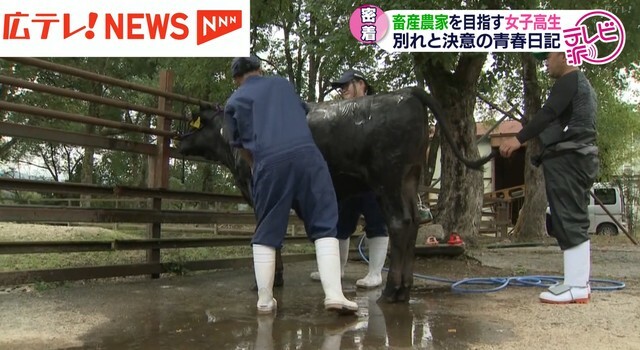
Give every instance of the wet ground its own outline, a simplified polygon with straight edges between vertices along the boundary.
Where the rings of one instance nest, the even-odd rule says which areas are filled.
[[[286,266],[286,286],[276,289],[275,296],[278,301],[278,312],[273,316],[255,316],[255,293],[249,289],[252,279],[251,270],[227,271],[151,281],[138,281],[109,284],[102,283],[58,288],[44,292],[45,296],[31,295],[35,299],[45,298],[52,303],[41,310],[25,307],[25,311],[36,313],[61,313],[58,321],[68,323],[68,318],[80,317],[75,322],[96,324],[74,341],[82,345],[65,347],[72,349],[94,348],[109,349],[355,349],[364,347],[368,349],[405,348],[467,349],[469,343],[487,339],[496,342],[510,334],[504,326],[485,320],[472,319],[466,316],[459,296],[451,294],[446,287],[417,290],[408,304],[377,304],[381,289],[366,291],[354,288],[355,277],[345,279],[345,295],[359,304],[360,309],[356,316],[341,316],[324,311],[321,286],[307,277],[315,265],[309,261]],[[26,341],[17,348],[30,346],[37,348],[46,344],[30,344]],[[353,270],[363,271],[360,263],[354,262]],[[29,297],[23,296],[21,302],[29,304]]]
[[[594,348],[636,349],[640,347],[640,293],[636,282],[638,249],[628,255],[636,257],[633,276],[625,290],[614,292],[595,292],[592,303],[582,306],[550,306],[537,303],[538,288],[510,287],[497,293],[479,294],[454,294],[448,284],[417,280],[409,304],[377,304],[381,289],[366,291],[355,288],[355,281],[366,273],[366,264],[350,261],[343,284],[346,296],[359,304],[360,310],[356,316],[339,316],[323,310],[323,294],[320,284],[309,279],[308,274],[315,269],[315,262],[285,264],[285,286],[275,290],[279,311],[273,316],[255,316],[256,293],[250,290],[253,279],[252,270],[207,272],[180,277],[164,277],[159,280],[142,279],[113,282],[104,281],[68,284],[62,287],[27,293],[0,294],[0,348],[7,349],[563,349]],[[526,250],[485,251],[477,255],[479,260],[507,262],[514,269],[487,266],[472,258],[417,259],[415,272],[457,279],[473,276],[506,276],[527,262],[518,258],[529,254],[535,259],[543,259],[551,266],[559,265],[561,255],[552,247],[538,251]],[[602,261],[601,252],[595,249],[593,261]],[[617,255],[607,249],[603,254],[611,260]],[[550,268],[539,271],[555,272]],[[573,342],[577,331],[580,336]]]

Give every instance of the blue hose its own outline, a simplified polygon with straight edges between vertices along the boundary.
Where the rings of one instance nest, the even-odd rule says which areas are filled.
[[[521,287],[543,287],[547,288],[563,283],[564,277],[560,276],[546,276],[540,275],[524,276],[502,277],[472,278],[466,278],[459,281],[413,273],[414,278],[452,284],[451,288],[454,292],[461,293],[486,293],[499,291],[510,285]],[[603,279],[590,279],[591,290],[608,291],[620,290],[626,287],[625,282]],[[358,245],[358,250],[362,259],[368,263],[369,261],[363,250],[363,244],[365,236],[363,234]],[[461,288],[462,285],[471,286],[490,286],[476,289],[467,287]],[[388,268],[383,268],[384,271],[388,271]]]

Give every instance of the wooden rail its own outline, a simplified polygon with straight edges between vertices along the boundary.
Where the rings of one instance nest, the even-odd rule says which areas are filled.
[[[155,249],[195,248],[202,247],[217,247],[247,245],[250,241],[250,237],[243,237],[203,238],[145,239],[121,239],[106,241],[44,241],[22,242],[0,242],[0,254],[22,254],[45,253],[76,252],[137,250]],[[300,244],[309,242],[308,237],[304,236],[293,237],[288,236],[285,241],[290,244]]]
[[[190,211],[147,209],[100,209],[76,208],[43,206],[0,206],[0,221],[21,222],[19,223],[56,222],[105,223],[149,223],[147,222],[190,224],[212,224],[216,223],[235,224],[255,224],[255,217],[253,213],[226,213],[203,211]]]
[[[140,198],[153,198],[155,197],[169,199],[218,202],[225,203],[245,203],[244,199],[240,196],[234,195],[216,194],[192,191],[180,191],[164,189],[143,188],[127,186],[116,186],[112,187],[66,182],[57,182],[4,178],[0,178],[0,189],[11,190],[39,192],[44,193],[69,193],[99,195]]]
[[[34,281],[69,280],[147,274],[154,278],[171,269],[171,264],[160,263],[160,250],[170,248],[215,247],[236,244],[248,244],[249,237],[212,239],[208,238],[162,239],[161,228],[164,223],[189,224],[213,224],[217,223],[247,225],[255,225],[253,212],[227,212],[163,210],[163,200],[221,203],[244,203],[243,197],[192,191],[178,191],[169,189],[169,158],[176,158],[197,161],[207,161],[198,157],[182,157],[170,144],[175,132],[171,127],[171,121],[183,121],[187,117],[173,111],[172,103],[176,101],[199,106],[210,105],[214,103],[173,93],[173,72],[159,71],[158,87],[146,86],[35,58],[4,58],[4,60],[76,77],[103,84],[140,92],[157,97],[157,106],[144,106],[121,99],[116,99],[24,80],[11,75],[11,70],[0,76],[0,83],[20,89],[86,101],[93,105],[104,105],[118,108],[124,111],[136,111],[156,118],[147,127],[120,120],[114,120],[21,104],[14,100],[0,100],[0,110],[49,118],[155,136],[146,138],[152,140],[152,144],[125,140],[117,138],[21,124],[4,121],[0,122],[0,135],[77,146],[142,154],[148,156],[148,188],[117,185],[113,187],[74,183],[66,183],[0,178],[0,189],[11,191],[27,191],[45,194],[61,194],[80,195],[80,199],[62,199],[90,202],[92,196],[118,201],[124,198],[139,198],[147,201],[147,209],[96,208],[32,205],[0,205],[0,221],[39,223],[129,223],[148,224],[147,239],[104,241],[24,242],[1,242],[0,247],[2,254],[58,253],[125,250],[147,250],[146,263],[117,266],[87,267],[64,269],[8,272],[0,273],[0,283]],[[190,269],[203,269],[230,266],[247,265],[248,259],[240,260],[193,262],[183,263]]]
[[[68,121],[87,124],[96,126],[100,126],[127,131],[141,132],[146,134],[171,137],[176,134],[172,131],[161,130],[127,123],[108,120],[77,114],[24,105],[5,101],[0,101],[0,110],[4,110],[51,118]]]
[[[158,89],[143,85],[133,83],[123,80],[98,74],[73,67],[58,64],[35,58],[15,57],[3,57],[2,59],[64,74],[66,74],[122,88],[141,92],[156,96],[160,96],[169,99],[186,103],[198,105],[211,105],[214,103],[166,91],[162,89]]]
[[[77,91],[40,84],[10,77],[4,75],[0,75],[0,84],[6,84],[35,91],[53,94],[59,96],[80,99],[84,101],[97,103],[127,110],[132,110],[153,115],[163,116],[172,119],[185,120],[186,117],[170,111],[166,111],[158,109],[134,104],[124,101],[107,98]]]
[[[119,265],[81,267],[54,269],[22,271],[16,272],[0,272],[0,285],[10,285],[40,282],[71,281],[78,280],[143,275],[159,275],[163,273],[171,273],[177,269],[189,271],[195,271],[221,269],[250,268],[253,263],[251,258],[232,258],[230,259],[202,260],[198,261],[189,261],[177,263],[173,262],[165,263],[147,263]],[[290,255],[283,255],[283,262],[288,263],[311,260],[315,259],[315,254],[292,254]]]

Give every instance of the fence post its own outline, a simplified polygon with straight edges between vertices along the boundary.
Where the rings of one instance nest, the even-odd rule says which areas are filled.
[[[170,138],[162,136],[157,136],[157,153],[149,158],[149,187],[167,189],[169,182],[169,162]],[[173,83],[173,71],[162,70],[159,75],[159,87],[162,91],[171,92]],[[154,239],[161,239],[161,222],[159,218],[153,221],[149,226],[148,233],[148,237]],[[147,252],[147,263],[160,264],[160,249],[149,249]],[[171,120],[162,116],[158,116],[156,126],[158,130],[170,131]],[[165,111],[171,110],[171,101],[164,97],[158,97],[158,109]],[[154,211],[159,212],[162,210],[162,202],[161,198],[152,198],[152,207]],[[159,278],[160,274],[151,274],[151,278]]]
[[[114,222],[113,225],[113,230],[117,231],[119,229],[119,225],[118,222]],[[116,196],[115,201],[115,209],[119,209],[119,200]]]
[[[496,220],[495,218],[496,226],[496,237],[505,237],[507,236],[509,220],[509,204],[505,199],[501,199],[496,202]]]

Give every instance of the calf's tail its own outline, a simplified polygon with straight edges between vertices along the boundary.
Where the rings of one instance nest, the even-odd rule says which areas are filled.
[[[444,119],[444,114],[440,105],[434,98],[423,89],[415,86],[412,90],[412,94],[417,98],[428,108],[433,112],[437,121],[440,125],[440,129],[448,143],[449,143],[456,157],[469,168],[477,170],[481,170],[483,165],[487,163],[499,153],[493,148],[490,154],[481,158],[472,161],[465,158],[455,144],[447,123]]]

